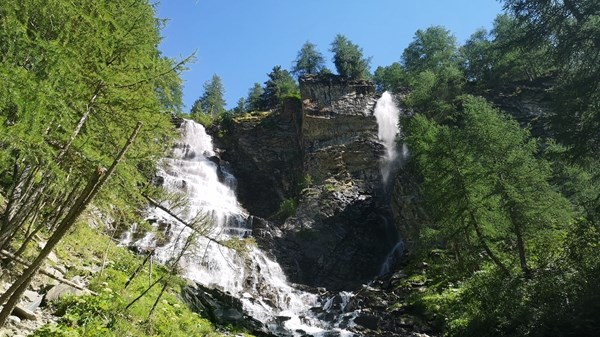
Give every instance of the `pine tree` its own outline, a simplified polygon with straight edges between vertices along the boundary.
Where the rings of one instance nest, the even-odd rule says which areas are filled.
[[[7,202],[0,217],[0,249],[14,249],[17,236],[22,239],[17,251],[22,253],[36,233],[56,230],[73,219],[71,210],[77,210],[77,196],[84,195],[83,185],[95,179],[101,167],[109,167],[139,121],[145,126],[136,135],[138,140],[129,147],[130,159],[122,162],[115,168],[107,187],[91,195],[82,205],[87,205],[92,199],[97,207],[133,213],[142,200],[139,191],[154,174],[156,159],[162,156],[169,145],[173,135],[169,112],[181,105],[179,71],[184,63],[161,57],[157,49],[160,39],[153,7],[144,1],[133,1],[129,3],[84,1],[77,6],[65,1],[7,0],[0,7],[0,77],[5,85],[0,87],[0,192]]]

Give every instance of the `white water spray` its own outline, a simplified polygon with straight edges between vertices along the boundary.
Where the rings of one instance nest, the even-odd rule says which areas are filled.
[[[386,91],[377,102],[374,114],[378,124],[378,138],[384,145],[386,151],[382,161],[381,169],[384,185],[387,185],[391,173],[395,164],[398,154],[396,140],[400,132],[399,125],[399,110],[395,103],[390,93]]]
[[[302,335],[301,330],[313,336],[321,336],[333,331],[340,336],[352,336],[349,332],[311,316],[310,308],[322,306],[317,295],[296,289],[289,284],[281,267],[258,248],[251,245],[244,255],[213,242],[244,238],[250,235],[251,229],[247,227],[248,214],[239,205],[232,187],[236,181],[230,173],[220,171],[217,165],[208,158],[214,155],[212,140],[200,124],[187,120],[182,123],[182,141],[174,147],[170,158],[166,158],[159,174],[164,180],[164,188],[170,192],[178,192],[187,197],[185,210],[179,210],[177,205],[166,205],[183,213],[183,221],[193,222],[201,216],[208,220],[202,234],[180,263],[186,277],[201,284],[227,292],[241,300],[247,313],[271,329],[286,329],[289,335]],[[134,244],[143,249],[154,249],[158,260],[164,263],[178,255],[191,231],[166,212],[157,208],[151,208],[148,215],[156,230],[162,229],[167,242],[159,244],[160,239],[151,233]],[[275,322],[278,316],[288,318],[282,325]],[[131,233],[125,233],[124,238],[128,244],[131,240]]]

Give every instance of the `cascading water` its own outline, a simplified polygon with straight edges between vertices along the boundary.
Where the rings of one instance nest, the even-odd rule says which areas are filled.
[[[316,294],[298,290],[289,284],[280,266],[257,247],[250,245],[244,255],[216,243],[248,237],[251,231],[247,224],[248,215],[237,201],[232,186],[236,181],[231,174],[223,171],[209,158],[215,155],[211,139],[200,124],[185,120],[182,125],[182,141],[174,147],[171,157],[165,159],[159,175],[164,179],[163,185],[168,192],[178,192],[186,197],[185,210],[178,210],[175,204],[165,206],[180,211],[180,217],[187,223],[198,223],[202,225],[201,234],[179,262],[188,278],[205,286],[227,292],[241,300],[247,313],[252,317],[279,334],[294,336],[307,335],[320,336],[333,333],[337,336],[353,336],[348,332],[339,328],[339,319],[332,322],[322,321],[312,314],[311,308],[321,308],[325,305]],[[164,231],[164,240],[151,233],[133,244],[142,249],[152,250],[159,261],[167,262],[181,252],[187,237],[192,234],[192,230],[160,208],[149,209],[148,220],[155,225],[155,232]],[[131,242],[131,233],[125,233],[124,239]],[[346,322],[352,320],[349,313]]]
[[[402,147],[402,152],[398,154],[397,139],[400,133],[399,122],[399,108],[397,107],[391,94],[386,91],[377,102],[374,114],[377,120],[378,126],[378,136],[380,141],[382,141],[386,151],[381,163],[381,170],[384,187],[388,186],[390,175],[393,173],[400,161],[408,156],[408,150],[404,144]],[[379,275],[384,275],[390,272],[396,262],[402,255],[404,248],[404,244],[401,238],[388,254],[385,259],[380,269]]]

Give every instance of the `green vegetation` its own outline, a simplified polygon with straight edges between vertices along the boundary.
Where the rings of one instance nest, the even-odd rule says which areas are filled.
[[[297,202],[294,198],[290,198],[288,199],[284,199],[281,203],[278,210],[273,217],[278,220],[283,221],[289,217],[292,216],[296,213],[297,206]]]
[[[210,322],[194,313],[183,303],[178,295],[180,289],[186,285],[186,281],[171,274],[164,266],[154,265],[151,276],[147,266],[126,286],[127,281],[144,260],[123,248],[117,247],[109,237],[91,228],[83,223],[79,223],[74,232],[65,238],[57,250],[57,254],[65,264],[74,265],[69,272],[83,274],[90,273],[81,263],[101,265],[106,257],[107,265],[100,273],[93,274],[89,288],[99,294],[76,297],[62,298],[53,310],[62,316],[57,324],[50,324],[38,330],[33,336],[39,337],[82,336],[222,336]],[[168,280],[169,288],[162,295],[152,314],[152,308],[161,292],[161,287],[155,286],[134,304],[127,306],[148,288],[149,279],[153,282],[162,278]]]
[[[595,335],[600,329],[596,315],[600,298],[595,290],[600,286],[599,238],[600,192],[598,163],[600,86],[598,62],[593,61],[600,49],[597,38],[600,27],[596,19],[600,6],[594,1],[567,1],[505,0],[507,13],[498,16],[491,32],[479,30],[460,48],[451,33],[440,26],[419,30],[402,56],[402,62],[378,68],[374,77],[378,90],[391,90],[405,95],[404,103],[416,111],[416,116],[403,120],[404,138],[412,152],[410,164],[422,177],[421,189],[430,220],[420,231],[414,259],[429,262],[425,275],[418,275],[426,286],[424,292],[413,292],[407,304],[430,316],[434,314],[440,327],[448,336],[536,336]],[[534,87],[543,82],[550,82],[552,95],[547,98],[551,110],[538,117],[547,127],[541,138],[534,138],[528,130],[480,96],[495,97],[501,92],[518,97],[522,86]]]
[[[298,54],[297,58],[294,62],[294,66],[291,72],[298,77],[298,78],[305,75],[310,74],[317,74],[323,71],[325,67],[324,64],[325,60],[322,54],[316,49],[316,45],[308,41],[302,46],[302,47]]]
[[[268,109],[274,108],[282,102],[285,97],[296,95],[299,91],[297,83],[289,71],[282,69],[281,66],[275,66],[268,75],[269,79],[265,83],[265,87],[261,99],[263,106]]]
[[[332,59],[337,71],[339,75],[345,78],[358,79],[365,79],[369,78],[370,58],[364,58],[362,48],[348,40],[344,35],[338,34],[332,43],[330,51],[334,54]]]
[[[0,7],[0,77],[4,84],[0,90],[0,193],[8,201],[0,216],[0,247],[20,255],[33,245],[29,244],[38,233],[49,233],[47,246],[31,255],[36,255],[31,264],[0,297],[4,307],[0,313],[0,326],[4,325],[6,318],[50,252],[71,228],[79,216],[92,201],[101,209],[110,210],[118,209],[124,216],[133,217],[144,200],[141,193],[156,170],[156,162],[169,147],[173,134],[169,113],[181,107],[180,71],[185,63],[162,57],[157,47],[161,39],[153,7],[147,1],[113,2],[84,1],[76,6],[66,1],[7,0]]]
[[[214,74],[212,78],[204,84],[204,92],[194,103],[190,112],[190,117],[199,123],[207,127],[211,126],[216,121],[226,119],[228,113],[225,108],[224,89],[221,79],[218,75]]]
[[[255,83],[249,91],[248,96],[246,100],[246,111],[250,112],[263,110],[263,106],[261,98],[264,92],[264,90],[260,83]]]

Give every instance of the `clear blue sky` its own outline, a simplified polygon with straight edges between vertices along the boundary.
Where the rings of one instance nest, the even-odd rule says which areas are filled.
[[[247,97],[248,89],[256,82],[262,83],[267,80],[267,75],[276,64],[289,69],[303,43],[308,40],[315,44],[328,60],[330,69],[335,70],[330,61],[329,45],[336,34],[341,33],[363,48],[364,55],[372,57],[371,67],[384,66],[400,60],[401,53],[411,41],[416,30],[435,25],[444,26],[455,35],[459,43],[463,42],[478,28],[490,28],[493,20],[501,11],[501,3],[496,0],[245,0],[162,0],[158,5],[157,17],[169,20],[162,34],[164,38],[160,47],[164,54],[169,57],[182,58],[196,52],[196,61],[188,65],[189,70],[183,74],[185,112],[202,93],[203,84],[215,74],[220,75],[226,90],[225,96],[229,108],[233,108],[240,97]]]

